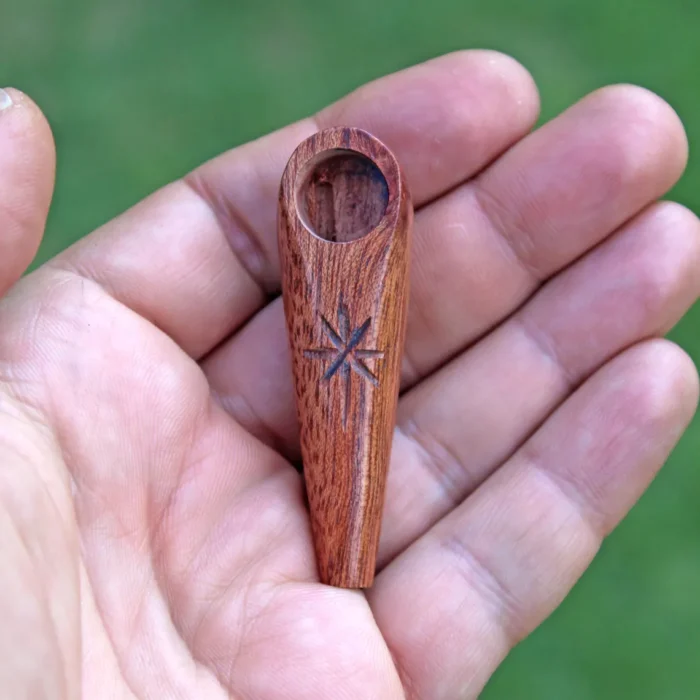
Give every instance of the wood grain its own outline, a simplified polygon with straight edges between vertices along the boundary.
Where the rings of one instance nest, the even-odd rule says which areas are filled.
[[[320,581],[339,587],[367,588],[373,581],[397,401],[408,297],[408,267],[413,208],[398,162],[385,145],[360,129],[343,127],[322,131],[302,143],[292,155],[281,181],[278,227],[285,313],[291,346],[304,472]]]

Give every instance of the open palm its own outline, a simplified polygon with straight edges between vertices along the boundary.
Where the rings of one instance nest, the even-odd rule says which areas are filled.
[[[46,122],[28,98],[10,90],[14,104],[0,113],[0,435],[0,682],[6,697],[80,698],[415,699],[475,698],[508,651],[555,608],[588,565],[603,539],[638,498],[690,420],[698,396],[695,369],[684,353],[661,337],[693,303],[700,287],[700,227],[694,215],[674,203],[655,203],[682,174],[687,146],[680,121],[663,101],[638,87],[618,86],[598,91],[531,135],[539,104],[531,77],[512,59],[486,51],[447,56],[372,83],[314,117],[227,153],[160,191],[19,282],[39,243],[53,184],[53,146]],[[291,464],[298,460],[297,428],[278,276],[275,224],[277,187],[285,162],[298,143],[319,128],[341,123],[365,128],[387,143],[402,163],[417,206],[403,387],[393,448],[377,580],[368,594],[318,584],[301,479]]]

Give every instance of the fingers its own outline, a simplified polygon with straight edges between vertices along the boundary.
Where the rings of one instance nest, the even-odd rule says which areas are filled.
[[[645,338],[667,332],[700,295],[700,220],[680,205],[661,202],[640,215],[600,247],[548,283],[524,308],[478,344],[407,394],[401,401],[387,494],[380,560],[387,562],[466,497],[533,432],[560,402],[601,364],[625,348]]]
[[[532,127],[538,111],[537,94],[529,74],[512,59],[490,52],[468,52],[450,55],[377,81],[353,94],[316,116],[221,156],[178,183],[170,185],[68,251],[57,262],[101,283],[112,295],[160,327],[193,357],[200,357],[246,321],[278,286],[276,228],[277,192],[284,165],[298,143],[318,129],[349,120],[356,126],[368,128],[393,149],[404,168],[418,205],[452,187],[479,170]]]
[[[34,258],[43,234],[54,185],[55,151],[51,132],[47,122],[38,108],[29,98],[16,90],[0,90],[0,294],[4,293],[24,272]]]
[[[645,489],[692,417],[698,396],[697,374],[689,358],[667,341],[649,341],[626,352],[597,373],[562,406],[506,465],[455,511],[439,523],[392,564],[379,577],[369,596],[373,611],[414,698],[476,698],[492,672],[516,642],[529,633],[553,611],[589,564],[602,540],[621,519]],[[406,624],[407,610],[429,611]]]
[[[640,88],[618,87],[596,92],[558,118],[522,140],[476,179],[422,209],[416,216],[404,380],[404,389],[432,372],[523,303],[541,281],[572,262],[649,203],[663,194],[682,173],[688,151],[684,133],[676,114],[659,98]],[[281,303],[269,305],[240,333],[218,349],[206,362],[207,375],[227,408],[250,431],[294,457],[299,441]]]
[[[427,374],[517,308],[540,283],[590,249],[645,206],[664,195],[681,176],[687,159],[687,142],[681,121],[665,102],[648,91],[633,86],[616,86],[597,91],[516,145],[478,179],[452,193],[423,214],[421,237],[416,237],[414,257],[417,262],[412,287],[414,308],[409,318],[407,341],[412,383]],[[435,280],[440,280],[440,294],[435,294]]]

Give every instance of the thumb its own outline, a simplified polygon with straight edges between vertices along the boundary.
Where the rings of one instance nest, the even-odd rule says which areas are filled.
[[[39,108],[27,97],[14,89],[0,90],[0,296],[19,278],[34,258],[43,234],[54,186],[55,164],[55,149],[50,128]]]

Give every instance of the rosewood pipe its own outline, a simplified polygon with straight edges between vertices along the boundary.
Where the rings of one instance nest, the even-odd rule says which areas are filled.
[[[413,211],[410,196],[396,158],[382,142],[363,130],[347,127],[324,130],[300,144],[289,160],[280,185],[278,232],[285,314],[291,348],[304,473],[320,581],[342,588],[367,588],[373,584],[388,467],[397,405],[408,296],[408,262]]]

